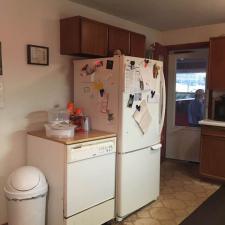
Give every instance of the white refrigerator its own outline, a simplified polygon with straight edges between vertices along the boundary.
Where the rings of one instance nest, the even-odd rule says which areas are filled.
[[[85,114],[90,117],[92,129],[114,132],[117,134],[117,144],[116,193],[116,215],[117,220],[121,220],[136,210],[157,199],[159,195],[160,169],[160,154],[161,146],[160,142],[165,113],[166,96],[162,62],[158,61],[126,56],[115,56],[111,58],[107,58],[78,60],[74,60],[74,101],[76,107],[80,107]]]

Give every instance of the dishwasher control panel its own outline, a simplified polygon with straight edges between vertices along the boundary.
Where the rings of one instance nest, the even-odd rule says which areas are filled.
[[[86,142],[77,144],[69,145],[67,148],[67,163],[83,160],[96,157],[114,153],[116,152],[116,138],[109,138],[107,139],[102,139],[102,140]]]

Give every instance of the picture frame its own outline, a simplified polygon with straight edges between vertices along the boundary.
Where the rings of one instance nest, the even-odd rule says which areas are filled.
[[[2,61],[2,56],[1,45],[1,41],[0,44],[0,76],[3,75]]]
[[[32,45],[28,44],[30,45],[27,45],[27,62],[28,64],[39,65],[45,65],[45,66],[49,65],[49,48],[44,46]]]

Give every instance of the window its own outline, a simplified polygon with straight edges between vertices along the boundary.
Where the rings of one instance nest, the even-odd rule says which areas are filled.
[[[176,102],[175,125],[178,126],[198,126],[198,121],[203,118],[204,110],[204,96],[206,80],[206,76],[207,62],[205,59],[192,59],[188,58],[188,59],[181,58],[177,59],[176,68]]]

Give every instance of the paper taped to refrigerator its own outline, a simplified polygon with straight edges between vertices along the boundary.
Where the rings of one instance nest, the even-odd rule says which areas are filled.
[[[142,132],[144,135],[147,132],[151,122],[151,116],[149,111],[148,108],[146,100],[143,100],[140,105],[139,110],[136,110],[134,114],[133,115],[134,118]]]
[[[137,69],[132,69],[132,70],[128,68],[126,68],[125,71],[125,88],[126,92],[131,93],[139,92],[141,90],[140,87],[140,75],[139,71],[135,70]]]

